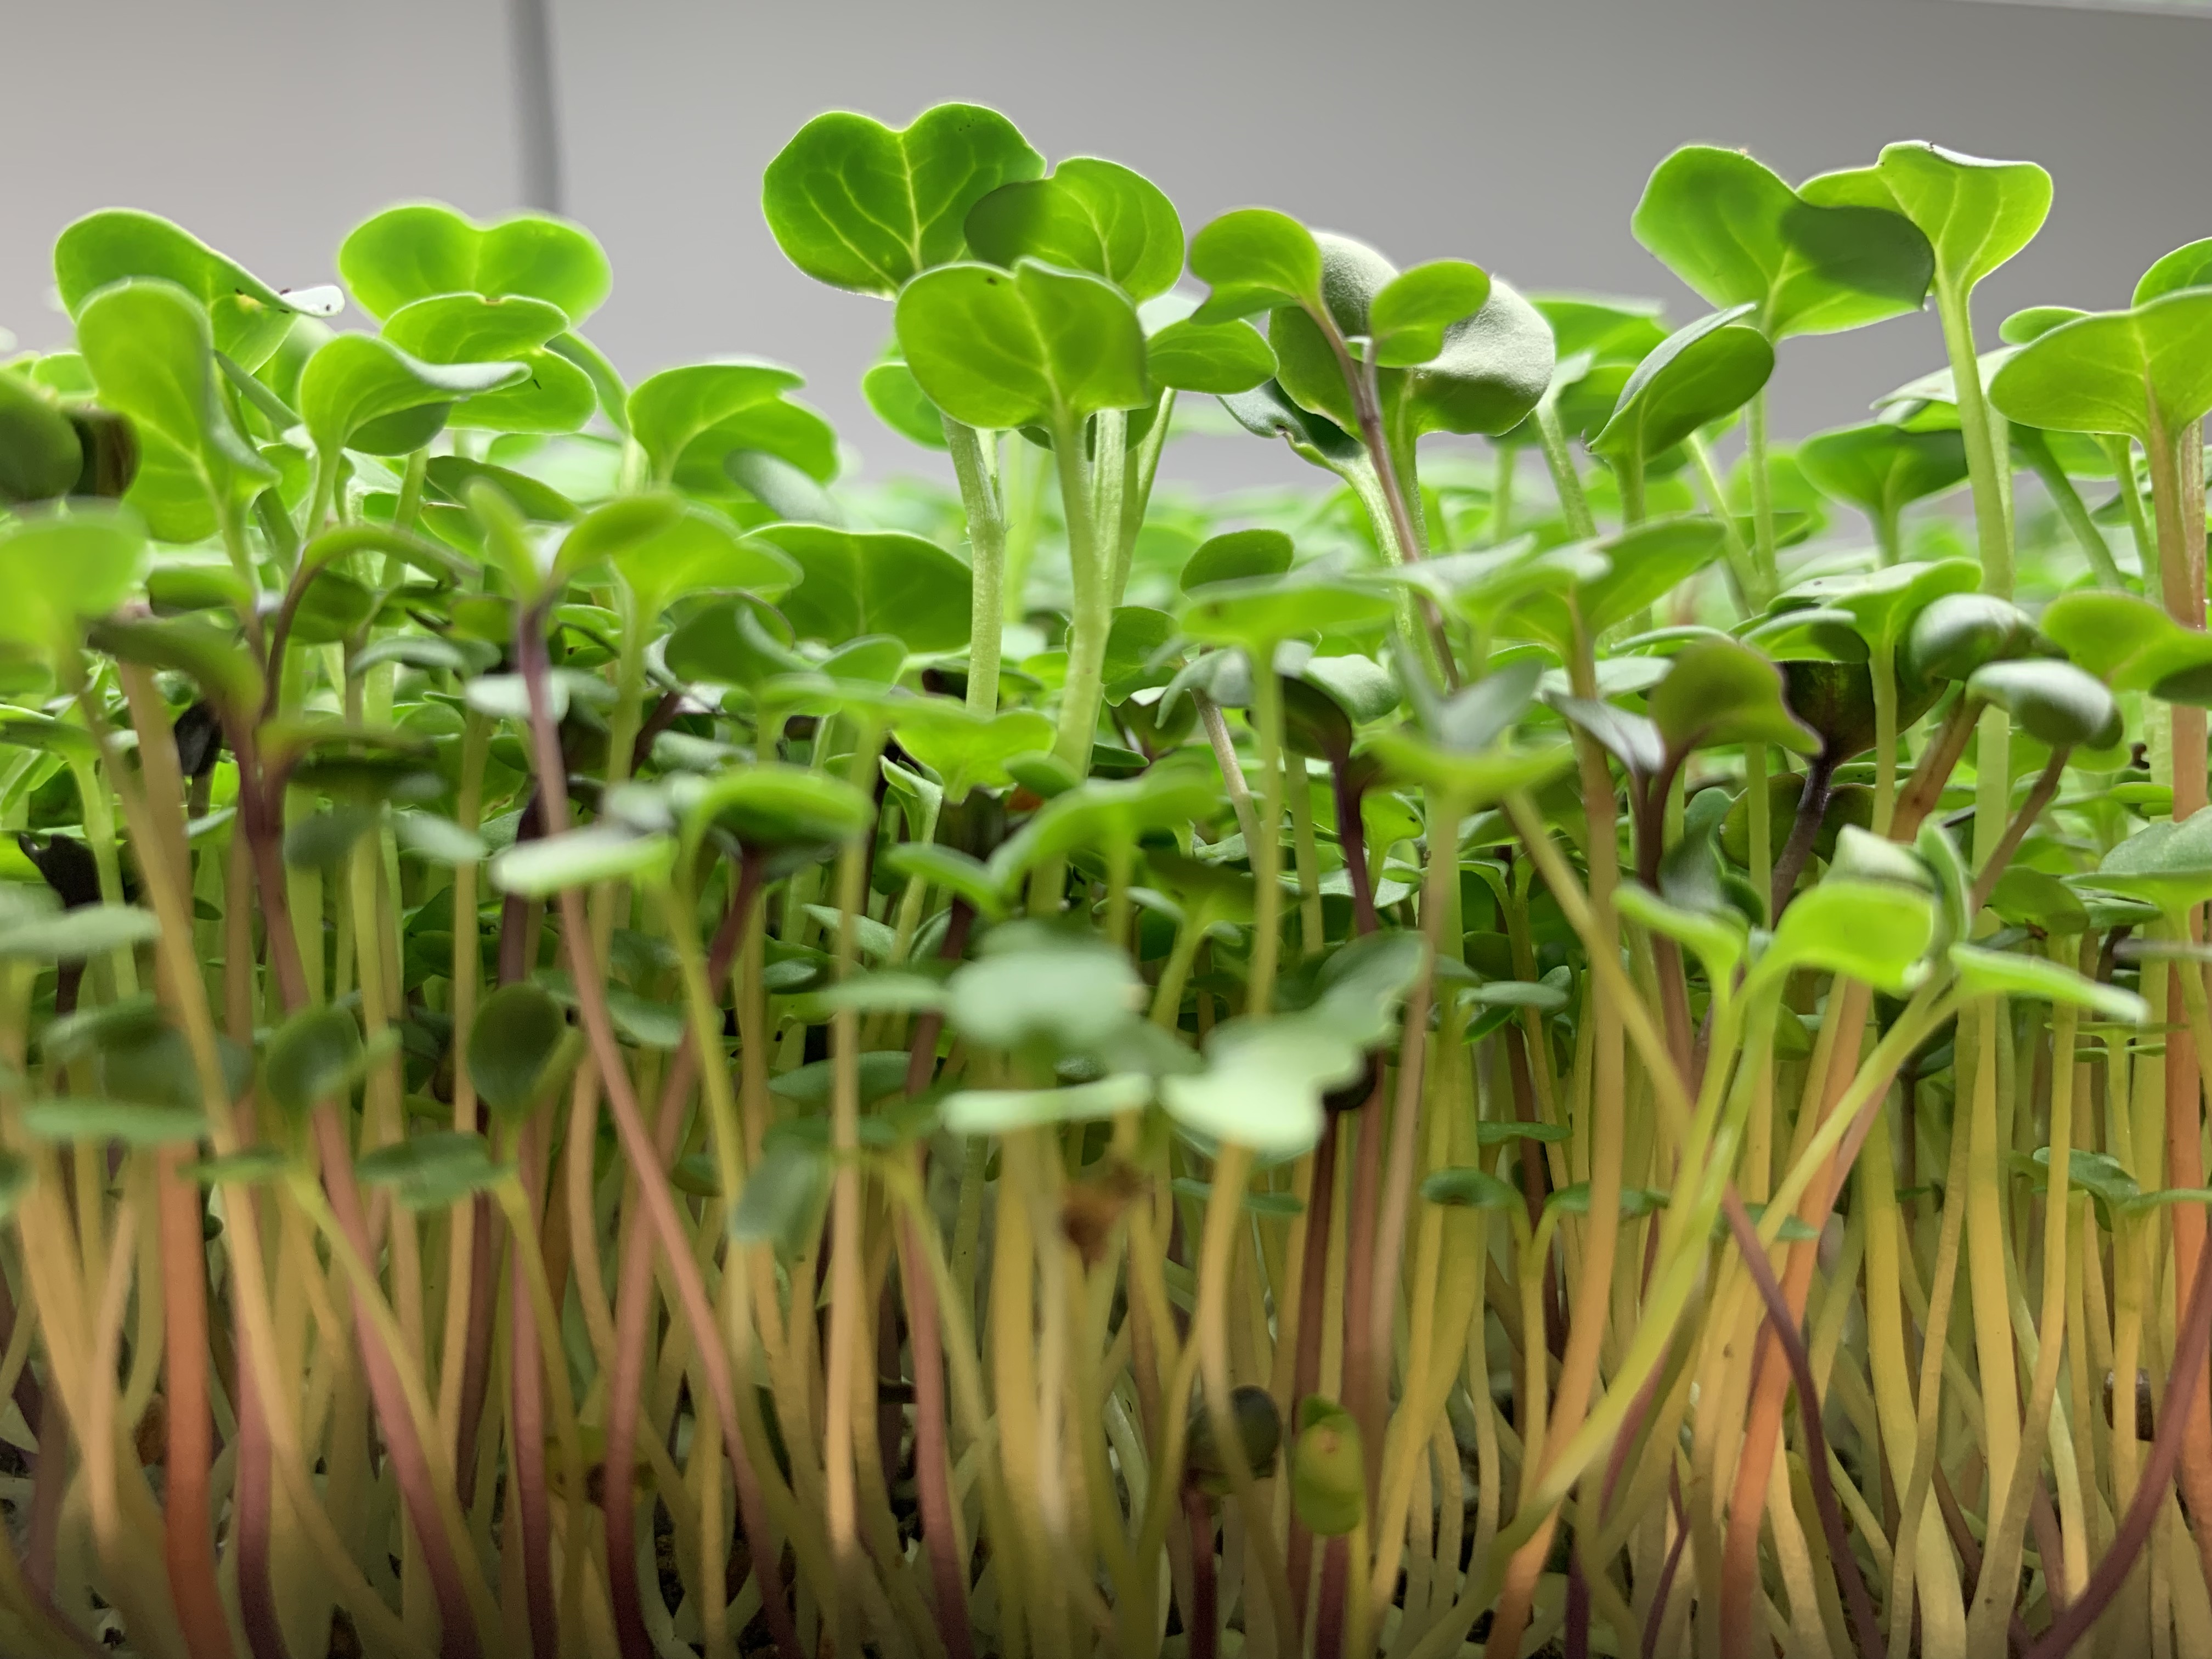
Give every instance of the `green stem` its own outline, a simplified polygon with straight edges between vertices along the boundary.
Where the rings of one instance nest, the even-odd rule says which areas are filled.
[[[2124,435],[2114,435],[2105,438],[2104,444],[2113,465],[2115,476],[2137,554],[2142,582],[2148,589],[2155,564],[2153,533],[2142,509],[2142,497],[2135,466],[2132,441]]]
[[[1052,471],[1047,454],[1025,439],[1006,443],[1000,466],[1000,487],[1005,503],[1006,531],[1003,580],[1006,622],[1013,623],[1023,619],[1027,579],[1042,527],[1047,478]]]
[[[1901,508],[1897,503],[1886,500],[1872,516],[1876,544],[1881,566],[1887,568],[1899,562],[1902,556],[1901,532]]]
[[[1261,772],[1257,840],[1247,845],[1255,881],[1255,928],[1248,1006],[1249,1013],[1261,1016],[1270,1012],[1280,947],[1281,888],[1279,825],[1283,807],[1282,744],[1283,710],[1280,684],[1272,669],[1255,665],[1252,674],[1254,723]]]
[[[1129,477],[1127,410],[1102,410],[1092,418],[1092,454],[1090,470],[1094,541],[1106,603],[1110,606],[1119,601],[1124,507]]]
[[[304,522],[304,533],[310,539],[324,528],[327,521],[336,496],[340,453],[336,451],[318,453],[307,518]]]
[[[2100,586],[2116,592],[2127,592],[2127,585],[2112,556],[2111,549],[2066,472],[2046,441],[2038,433],[2032,441],[2021,446],[2034,472],[2085,555]]]
[[[1898,733],[1897,685],[1894,667],[1894,641],[1884,638],[1870,652],[1869,669],[1875,717],[1875,789],[1872,829],[1876,835],[1887,836],[1893,811],[1896,789],[1894,760]]]
[[[1151,424],[1136,445],[1127,449],[1121,515],[1111,588],[1112,601],[1119,605],[1126,592],[1135,544],[1145,519],[1162,453],[1171,426],[1176,395],[1172,388],[1163,393]]]
[[[857,1513],[854,1406],[865,1291],[859,1131],[859,1012],[848,1004],[833,1015],[832,1152],[835,1164],[831,1218],[831,1301],[826,1361],[825,1454],[829,1528],[835,1569],[842,1576],[863,1571]],[[866,868],[872,842],[872,834],[848,841],[839,858],[836,890],[840,921],[835,945],[836,980],[841,984],[851,978],[858,964],[857,926],[865,900]],[[865,794],[877,771],[882,744],[881,729],[867,720],[857,730],[848,779],[854,789]]]
[[[1968,466],[1985,591],[2009,599],[2014,588],[2013,557],[1999,453],[1995,443],[1991,416],[1982,385],[1970,313],[1970,293],[1954,282],[1939,279],[1936,290],[1936,306],[1953,376]]]
[[[1770,793],[1768,787],[1768,752],[1764,742],[1746,744],[1746,781],[1748,822],[1751,880],[1755,892],[1764,896],[1771,891],[1772,875],[1772,855]]]
[[[971,635],[967,708],[988,716],[996,710],[1004,610],[1007,521],[1003,501],[988,463],[982,434],[948,416],[942,417],[947,447],[955,471],[967,523],[972,557]]]
[[[1692,433],[1683,444],[1698,473],[1700,489],[1710,511],[1723,527],[1724,555],[1741,602],[1752,614],[1764,610],[1774,596],[1771,589],[1767,586],[1729,507],[1726,492],[1703,434]]]
[[[1596,526],[1558,414],[1555,392],[1548,390],[1536,406],[1535,415],[1543,452],[1571,536],[1578,540],[1589,540],[1595,537]]]
[[[394,528],[403,532],[413,531],[419,515],[429,457],[428,447],[416,449],[409,456],[392,520]]]
[[[1777,538],[1769,465],[1766,394],[1763,387],[1747,405],[1745,417],[1747,444],[1746,464],[1748,475],[1753,526],[1753,555],[1763,591],[1771,597],[1779,587]]]
[[[1074,595],[1067,644],[1067,666],[1054,752],[1079,775],[1086,774],[1102,699],[1104,652],[1111,624],[1112,603],[1097,536],[1091,482],[1085,465],[1085,432],[1081,420],[1063,421],[1054,433],[1054,456],[1066,520]]]
[[[1638,447],[1624,459],[1617,475],[1624,529],[1632,529],[1643,524],[1645,519],[1645,475],[1642,451]]]
[[[1495,544],[1502,543],[1510,533],[1518,454],[1516,447],[1499,442],[1495,447],[1493,478],[1489,531],[1491,541]]]

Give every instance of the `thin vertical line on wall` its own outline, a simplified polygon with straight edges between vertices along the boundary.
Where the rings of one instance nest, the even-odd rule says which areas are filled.
[[[562,207],[562,173],[559,125],[551,33],[550,0],[507,0],[511,34],[521,202],[527,208],[558,213]]]

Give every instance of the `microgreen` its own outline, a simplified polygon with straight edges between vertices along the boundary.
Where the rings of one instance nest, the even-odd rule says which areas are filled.
[[[793,368],[731,356],[627,377],[584,333],[616,274],[583,227],[409,204],[355,228],[325,271],[252,273],[162,218],[112,209],[70,225],[53,253],[70,339],[0,368],[0,1389],[16,1525],[0,1549],[0,1650],[160,1655],[1180,1655],[2003,1654],[2208,1650],[2212,1498],[2203,1139],[2212,831],[2201,420],[2212,407],[2212,244],[2185,243],[2103,309],[2030,307],[1981,350],[1970,300],[2044,225],[2048,175],[1911,143],[1794,186],[1746,154],[1694,146],[1661,161],[1626,229],[1712,309],[1675,327],[1656,301],[1521,293],[1454,224],[1414,264],[1270,207],[1188,224],[1162,186],[1114,159],[1045,156],[994,110],[948,103],[899,128],[824,114],[767,164],[760,205],[782,252],[852,301],[869,404],[921,478],[866,482]],[[1862,422],[1779,444],[1765,403],[1805,337],[1881,325],[1942,361]],[[1161,481],[1174,434],[1197,427],[1288,447],[1290,488],[1212,501]]]

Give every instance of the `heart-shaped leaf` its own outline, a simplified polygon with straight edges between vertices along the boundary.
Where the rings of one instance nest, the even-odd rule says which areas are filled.
[[[1672,902],[1638,884],[1624,882],[1615,893],[1615,903],[1621,915],[1648,930],[1670,939],[1694,952],[1705,969],[1709,984],[1719,988],[1728,986],[1748,945],[1748,927],[1743,916],[1730,906],[1694,909]]]
[[[2140,1026],[2149,1022],[2149,1006],[2140,995],[2119,988],[2092,981],[2063,964],[2037,957],[1956,943],[1949,949],[1948,958],[1959,975],[1961,990],[1969,996],[2002,996],[2017,1000],[2030,1000],[2082,1007],[2105,1019]]]
[[[831,286],[890,298],[921,271],[961,258],[966,250],[964,222],[975,204],[1004,183],[1038,178],[1044,161],[1002,114],[979,106],[948,102],[926,111],[904,130],[891,129],[862,114],[833,111],[808,121],[769,164],[763,179],[763,210],[779,246],[799,269]]]
[[[48,651],[68,651],[76,643],[80,619],[110,612],[136,589],[148,555],[143,528],[128,509],[87,501],[67,509],[23,514],[0,525],[0,590],[7,598],[0,606],[0,636]]]
[[[188,291],[165,279],[134,278],[104,288],[86,301],[76,315],[78,345],[105,403],[160,439],[183,461],[210,499],[243,503],[276,479],[276,471],[245,441],[220,400],[207,313]]]
[[[836,644],[871,634],[893,634],[916,654],[954,651],[969,641],[972,573],[958,559],[933,542],[900,531],[844,531],[826,526],[784,524],[767,526],[756,534],[792,559],[799,577],[781,601],[781,611],[799,635]]]
[[[1063,1123],[1099,1121],[1141,1109],[1150,1102],[1154,1090],[1152,1079],[1143,1075],[1121,1073],[1067,1087],[1030,1090],[960,1090],[946,1097],[943,1103],[943,1122],[947,1132],[957,1135],[1006,1135],[1026,1129]]]
[[[1167,829],[1211,817],[1221,799],[1214,781],[1191,766],[1162,765],[1127,780],[1091,779],[1054,797],[1013,837],[1000,846],[989,862],[994,877],[1004,889],[1016,874],[1049,858],[1063,856],[1078,849],[1133,845],[1146,830]]]
[[[1918,228],[1931,246],[1940,280],[1964,293],[2019,252],[2036,235],[2049,211],[2053,188],[2048,173],[2033,163],[1992,161],[1953,152],[1920,140],[1887,144],[1875,167],[1826,174],[1808,182],[1801,192],[1808,201],[1896,210]]]
[[[349,446],[374,453],[404,453],[422,447],[443,426],[449,407],[459,399],[519,382],[530,372],[520,362],[473,362],[447,366],[419,360],[387,340],[368,335],[349,334],[333,337],[310,358],[299,382],[301,417],[319,452],[330,459]],[[392,419],[419,411],[423,418],[413,422]]]
[[[1679,331],[1644,357],[1623,386],[1611,417],[1590,443],[1591,450],[1613,460],[1638,466],[1690,436],[1699,428],[1740,410],[1765,386],[1774,368],[1773,349],[1766,336],[1747,321],[1756,308],[1747,304],[1715,313]]]
[[[1911,502],[1950,491],[1966,480],[1968,472],[1963,436],[1958,430],[1913,431],[1885,421],[1818,433],[1798,446],[1796,457],[1805,476],[1825,493],[1850,503],[1879,521],[1891,520]]]
[[[956,972],[948,982],[951,1024],[971,1041],[994,1048],[1017,1050],[1041,1042],[1064,1053],[1102,1042],[1131,1018],[1142,987],[1123,954],[1091,938],[1059,933],[1037,924],[1009,924],[989,934],[981,957]]]
[[[1444,259],[1424,263],[1397,274],[1376,292],[1369,306],[1369,349],[1373,362],[1384,368],[1405,368],[1429,362],[1441,353],[1447,329],[1480,311],[1492,288],[1489,274],[1468,261]]]
[[[1150,379],[1158,386],[1224,395],[1249,392],[1267,382],[1277,373],[1277,359],[1264,337],[1243,319],[1209,325],[1188,319],[1169,325],[1147,338],[1146,367]]]
[[[1679,755],[1699,747],[1753,743],[1775,744],[1800,754],[1813,754],[1819,748],[1818,736],[1790,713],[1783,698],[1784,679],[1772,663],[1757,653],[1733,641],[1714,640],[1692,646],[1674,657],[1671,669],[1649,697],[1649,711],[1672,752]]]
[[[1531,302],[1552,327],[1557,353],[1562,361],[1585,354],[1594,365],[1619,364],[1632,366],[1667,337],[1663,306],[1654,301],[1604,298],[1579,295],[1540,295],[1530,296]]]
[[[1853,631],[1874,651],[1893,650],[1908,636],[1917,617],[1933,604],[1948,597],[1969,593],[1981,580],[1978,567],[1971,560],[1954,559],[1904,563],[1867,572],[1813,579],[1793,588],[1777,603],[1777,610],[1790,615],[1785,607],[1798,606],[1845,616]]]
[[[1893,996],[1910,989],[1925,975],[1923,957],[1934,939],[1936,907],[1930,896],[1893,883],[1829,878],[1798,894],[1784,914],[1772,941],[1754,970],[1759,977],[1778,977],[1792,969],[1810,968],[1856,978]]]
[[[1401,445],[1431,432],[1498,434],[1524,419],[1549,384],[1555,362],[1550,329],[1534,308],[1511,287],[1494,280],[1480,310],[1444,327],[1439,352],[1416,368],[1379,368],[1375,374],[1384,427]],[[1279,308],[1270,317],[1269,339],[1278,358],[1279,383],[1297,404],[1352,431],[1360,424],[1342,364],[1316,318],[1324,313],[1346,338],[1366,338],[1375,332],[1374,305],[1401,275],[1378,251],[1348,238],[1323,233],[1314,240],[1322,257],[1327,308]]]
[[[707,777],[686,777],[670,790],[689,845],[712,826],[727,832],[746,849],[762,852],[836,846],[862,835],[874,820],[871,799],[843,780],[799,767],[769,763],[733,769]]]
[[[1724,533],[1719,521],[1699,514],[1660,519],[1589,545],[1603,565],[1576,563],[1568,567],[1583,628],[1592,640],[1626,622],[1721,556]],[[1526,595],[1512,611],[1511,630],[1552,643],[1564,655],[1573,648],[1573,618],[1561,593],[1550,582]]]
[[[290,1117],[297,1121],[326,1101],[343,1101],[360,1074],[364,1060],[364,1047],[354,1015],[342,1008],[326,1006],[304,1009],[286,1020],[269,1040],[263,1071],[269,1094]]]
[[[693,365],[662,372],[640,383],[630,394],[628,408],[631,434],[645,453],[657,480],[673,483],[687,464],[702,464],[710,475],[720,477],[723,460],[732,450],[754,447],[784,453],[781,445],[762,440],[773,434],[797,408],[783,400],[782,394],[804,384],[803,376],[779,365],[750,359]],[[814,476],[831,477],[835,471],[833,437],[829,469]]]
[[[2212,285],[2212,237],[2191,241],[2154,261],[2138,282],[2130,302],[2138,307],[2172,292]]]
[[[81,905],[57,915],[14,919],[0,933],[0,959],[37,962],[76,962],[115,950],[126,950],[154,941],[160,933],[159,921],[150,911],[118,904]]]
[[[2156,822],[2118,843],[2105,856],[2095,872],[2066,878],[2067,884],[2082,891],[2114,893],[2155,906],[2171,920],[2212,897],[2212,808],[2204,808],[2179,823]]]
[[[1009,781],[1005,763],[1016,756],[1050,750],[1055,731],[1049,719],[1034,710],[1005,710],[989,718],[972,714],[961,705],[942,699],[919,699],[892,724],[900,743],[911,755],[940,775],[946,801],[957,804],[975,787],[1004,787]]]
[[[1006,897],[987,866],[974,857],[939,843],[908,842],[884,849],[882,856],[884,867],[893,873],[911,879],[921,880],[964,901],[987,921],[998,921],[1006,911]]]
[[[205,1114],[198,1108],[76,1097],[30,1101],[19,1108],[21,1130],[34,1140],[65,1144],[107,1142],[137,1149],[197,1142],[209,1133]]]
[[[1264,1018],[1238,1018],[1216,1026],[1206,1045],[1206,1070],[1194,1076],[1165,1077],[1159,1085],[1164,1104],[1175,1121],[1217,1142],[1240,1145],[1267,1157],[1296,1157],[1312,1148],[1325,1125],[1322,1096],[1364,1074],[1365,1054],[1326,1023],[1299,1013]]]
[[[676,849],[672,837],[637,834],[617,825],[603,823],[516,844],[496,854],[489,865],[492,882],[498,890],[534,898],[547,897],[561,890],[616,880],[647,881],[665,874]]]
[[[554,305],[522,296],[494,297],[456,293],[410,302],[386,319],[383,337],[424,362],[446,365],[508,361],[525,366],[517,384],[471,397],[454,416],[454,424],[477,429],[552,434],[580,430],[599,406],[600,394],[589,373],[550,347],[568,327],[565,315]]]
[[[1526,1203],[1520,1189],[1497,1176],[1478,1168],[1451,1166],[1437,1170],[1424,1178],[1419,1190],[1424,1200],[1448,1207],[1509,1210]]]
[[[1215,582],[1279,576],[1290,569],[1295,552],[1291,537],[1278,529],[1258,528],[1224,532],[1207,538],[1194,551],[1181,573],[1180,585],[1185,593]]]
[[[2046,608],[2042,622],[2045,633],[2075,664],[2102,678],[2116,691],[2148,690],[2165,700],[2203,705],[2212,702],[2212,636],[2175,623],[2161,608],[2134,595],[2081,592],[2063,595]]]
[[[1103,278],[1023,259],[1010,270],[978,264],[950,264],[926,271],[899,293],[895,315],[901,351],[931,402],[967,425],[995,429],[1041,425],[1057,434],[1100,410],[1141,408],[1152,403],[1141,325],[1129,297]]]
[[[862,376],[861,390],[872,411],[894,431],[926,448],[947,448],[941,413],[929,399],[902,359],[893,356],[874,365]]]
[[[2123,434],[2154,443],[2212,411],[2212,290],[2192,289],[2172,293],[2131,310],[2090,314],[2053,329],[2010,356],[1989,383],[1990,400],[2007,416],[2025,424],[2059,431]]]
[[[1209,583],[1188,592],[1180,616],[1183,629],[1191,638],[1211,643],[1243,645],[1256,657],[1267,657],[1275,642],[1322,631],[1340,633],[1385,624],[1392,612],[1391,599],[1379,589],[1328,577],[1309,568],[1309,572],[1281,576],[1254,576]]]
[[[56,286],[64,307],[76,317],[95,292],[126,279],[157,279],[175,284],[189,294],[208,319],[214,347],[249,371],[261,367],[284,341],[300,312],[283,295],[166,219],[133,210],[113,209],[95,212],[70,224],[56,240],[53,257]]]
[[[1168,197],[1143,176],[1117,163],[1091,158],[1073,158],[1058,162],[1049,176],[1002,184],[969,209],[964,222],[968,246],[979,258],[1008,269],[1022,258],[1105,277],[1139,301],[1168,291],[1182,273],[1184,250],[1182,224]]]
[[[1192,317],[1204,325],[1222,323],[1283,307],[1322,308],[1323,287],[1322,252],[1313,234],[1293,218],[1271,210],[1254,208],[1234,210],[1209,222],[1192,240],[1188,264],[1193,276],[1208,283],[1212,290]]]
[[[1792,188],[1765,166],[1739,151],[1692,145],[1674,152],[1653,173],[1631,222],[1637,239],[1711,304],[1719,308],[1752,304],[1758,325],[1772,339],[1854,328],[1920,307],[1933,274],[1933,256],[1926,237],[1896,210],[1860,204],[1827,205]]]
[[[466,1066],[477,1095],[491,1110],[510,1120],[527,1111],[543,1099],[556,1079],[554,1061],[570,1030],[562,1008],[543,988],[527,981],[516,981],[496,988],[480,1005],[467,1040]]]
[[[647,494],[620,498],[585,515],[562,542],[556,570],[565,576],[605,559],[618,570],[637,599],[640,612],[650,618],[679,596],[697,592],[745,591],[773,595],[790,586],[800,574],[795,562],[770,544],[739,536],[724,516],[672,495]]]
[[[472,294],[492,299],[515,296],[544,301],[562,313],[567,328],[579,325],[605,300],[612,282],[605,252],[588,232],[568,222],[535,213],[483,225],[441,204],[416,204],[392,208],[368,219],[348,235],[339,250],[337,264],[356,302],[373,317],[389,318],[410,302],[438,295]]]

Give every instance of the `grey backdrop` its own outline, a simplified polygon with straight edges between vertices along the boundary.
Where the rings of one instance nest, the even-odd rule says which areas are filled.
[[[921,461],[868,416],[855,382],[889,329],[886,305],[820,289],[785,264],[759,218],[757,183],[765,161],[809,115],[844,106],[902,124],[928,102],[962,97],[1004,107],[1048,156],[1100,153],[1147,172],[1176,200],[1188,228],[1232,206],[1263,203],[1371,240],[1400,261],[1462,254],[1525,286],[1663,295],[1683,320],[1700,308],[1630,238],[1627,219],[1652,163],[1684,141],[1742,145],[1790,177],[1867,160],[1887,139],[1917,136],[1980,154],[2039,159],[2057,178],[2056,210],[2039,242],[1987,287],[1981,326],[2030,301],[2118,306],[2150,258],[2212,228],[2201,102],[2212,71],[2212,20],[1933,0],[1129,0],[1111,7],[1029,0],[386,0],[344,7],[320,0],[3,0],[0,21],[10,70],[0,112],[9,232],[0,241],[0,322],[33,346],[57,337],[45,252],[59,227],[89,207],[126,203],[171,215],[281,287],[331,281],[331,252],[349,224],[392,199],[430,196],[489,216],[549,187],[528,142],[533,106],[518,82],[511,6],[542,9],[549,26],[561,205],[604,238],[616,267],[615,296],[588,330],[632,377],[689,357],[750,352],[794,363],[875,472]],[[1939,350],[1932,317],[1786,347],[1774,394],[1784,433],[1854,418],[1869,398],[1933,364]],[[1290,459],[1220,439],[1187,446],[1174,467],[1222,478],[1294,475]]]

